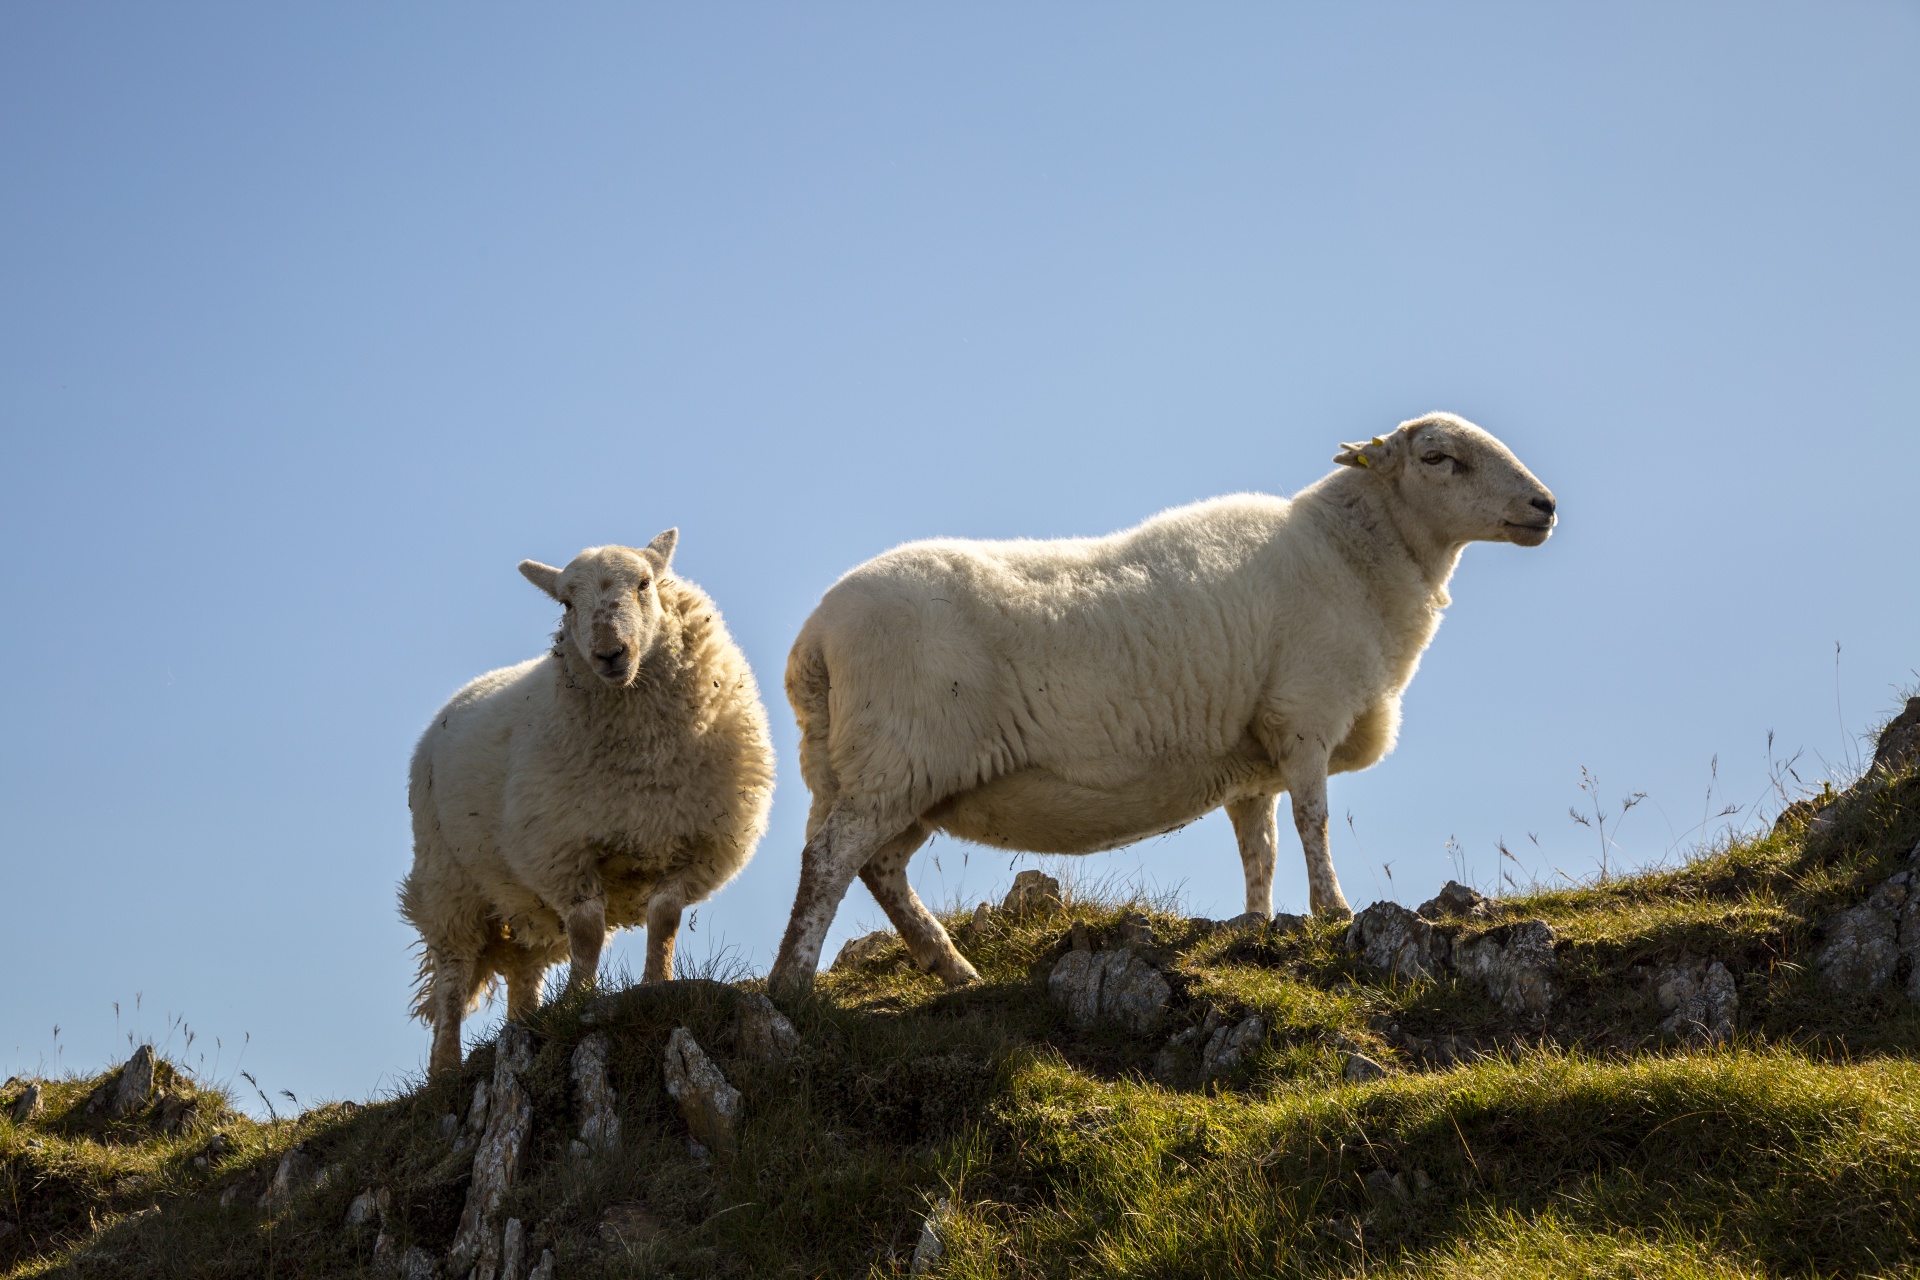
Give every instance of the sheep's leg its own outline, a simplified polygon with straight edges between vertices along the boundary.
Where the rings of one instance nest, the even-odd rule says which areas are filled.
[[[596,982],[600,958],[606,934],[604,899],[596,896],[577,901],[565,911],[564,920],[569,943],[570,970],[567,989],[570,993],[592,985]]]
[[[1308,871],[1311,910],[1316,914],[1326,914],[1341,918],[1351,917],[1351,912],[1340,888],[1331,857],[1328,834],[1329,812],[1326,791],[1326,761],[1320,759],[1312,763],[1302,762],[1291,772],[1288,780],[1294,822],[1302,843]]]
[[[434,1074],[449,1070],[458,1071],[462,1060],[461,1026],[465,1011],[472,998],[475,966],[471,960],[435,954],[433,960],[429,1009],[433,1032],[428,1071]]]
[[[1272,889],[1277,857],[1277,794],[1267,794],[1232,801],[1225,807],[1235,832],[1245,875],[1246,912],[1268,916],[1272,915]]]
[[[684,904],[683,895],[677,885],[656,893],[649,902],[647,917],[647,955],[643,978],[646,983],[671,981],[673,977],[673,960],[676,938]]]
[[[886,844],[901,832],[904,824],[884,822],[869,815],[857,815],[838,803],[803,849],[801,873],[792,915],[769,978],[769,986],[778,992],[797,993],[811,989],[825,938],[838,907],[857,872]]]
[[[510,1021],[520,1021],[538,1008],[546,965],[528,952],[514,957],[507,973],[507,995],[506,1018]]]
[[[908,882],[905,869],[911,857],[928,837],[928,829],[918,822],[882,847],[858,873],[900,934],[919,968],[937,974],[950,988],[978,981],[980,975],[955,947],[943,926],[926,908]]]

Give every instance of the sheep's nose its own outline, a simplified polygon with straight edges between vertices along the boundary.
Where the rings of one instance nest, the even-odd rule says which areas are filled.
[[[1550,497],[1545,498],[1535,498],[1531,500],[1531,505],[1546,516],[1551,517],[1556,513],[1556,502]]]
[[[620,661],[626,656],[628,649],[625,644],[621,644],[608,651],[596,651],[594,656],[601,661],[611,663]]]

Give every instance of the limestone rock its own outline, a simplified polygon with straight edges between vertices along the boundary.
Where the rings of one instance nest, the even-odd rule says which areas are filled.
[[[1920,757],[1920,697],[1908,698],[1904,710],[1882,730],[1872,762],[1871,772],[1884,776],[1903,769]]]
[[[1545,921],[1529,920],[1496,927],[1461,943],[1453,950],[1457,971],[1479,983],[1509,1014],[1535,1016],[1545,1014],[1555,994],[1551,979],[1555,966],[1555,932]]]
[[[89,1114],[104,1113],[110,1118],[119,1118],[135,1112],[147,1104],[153,1088],[155,1059],[152,1045],[144,1044],[139,1046],[113,1079],[104,1083],[90,1095],[86,1110]]]
[[[1043,910],[1054,911],[1061,909],[1062,904],[1061,889],[1058,880],[1037,870],[1024,870],[1017,874],[1012,886],[1001,903],[1001,910],[1017,914]]]
[[[1373,1059],[1359,1053],[1349,1052],[1343,1056],[1343,1078],[1350,1083],[1365,1083],[1385,1078],[1387,1074],[1385,1068]]]
[[[29,1083],[24,1090],[14,1101],[11,1108],[11,1120],[17,1126],[26,1125],[38,1115],[41,1108],[42,1089],[39,1083]]]
[[[484,1078],[476,1083],[474,1091],[465,1122],[466,1130],[477,1137],[485,1128],[489,1104],[490,1082]]]
[[[1310,921],[1308,916],[1276,911],[1270,924],[1276,938],[1304,930]]]
[[[1437,921],[1453,916],[1463,916],[1473,919],[1485,919],[1491,915],[1491,901],[1472,888],[1450,880],[1436,896],[1417,908],[1416,914],[1427,919]]]
[[[1891,913],[1871,900],[1833,915],[1822,928],[1826,938],[1815,958],[1815,964],[1825,984],[1834,992],[1864,994],[1880,988],[1891,978],[1899,957],[1895,921]]]
[[[1376,1203],[1406,1205],[1414,1198],[1402,1176],[1384,1169],[1377,1169],[1367,1174],[1363,1181],[1369,1195]]]
[[[1368,965],[1404,980],[1413,980],[1439,974],[1447,963],[1451,948],[1449,937],[1406,908],[1389,900],[1371,905],[1355,917],[1346,934],[1346,949]]]
[[[1171,997],[1171,988],[1159,971],[1128,947],[1102,952],[1071,950],[1057,962],[1047,982],[1051,999],[1064,1006],[1070,1023],[1084,1029],[1104,1023],[1116,1024],[1138,1033],[1149,1033],[1161,1026]]]
[[[581,1140],[593,1152],[607,1152],[619,1149],[620,1123],[616,1110],[616,1095],[609,1082],[607,1070],[609,1043],[605,1034],[597,1032],[584,1038],[575,1049],[571,1063]]]
[[[735,1044],[742,1053],[763,1062],[779,1063],[790,1059],[801,1047],[800,1036],[790,1020],[778,1010],[767,996],[753,991],[742,995],[737,1005],[735,1024]]]
[[[1719,960],[1706,963],[1680,964],[1663,971],[1656,979],[1655,996],[1666,1016],[1659,1025],[1662,1031],[1695,1043],[1718,1044],[1730,1040],[1735,1032],[1738,1012],[1737,987],[1731,974]]]
[[[551,1249],[545,1249],[542,1253],[539,1263],[529,1272],[527,1280],[554,1280],[555,1270],[555,1260]]]
[[[530,1136],[532,1112],[531,1099],[520,1078],[533,1065],[534,1047],[531,1033],[517,1022],[505,1024],[496,1042],[494,1068],[489,1087],[486,1125],[475,1150],[467,1198],[449,1253],[450,1269],[457,1275],[464,1275],[478,1261],[497,1266],[499,1239],[496,1229],[497,1214],[509,1190],[515,1184]]]
[[[665,1086],[696,1140],[706,1147],[722,1154],[730,1154],[736,1149],[743,1100],[686,1029],[678,1026],[669,1037],[664,1058]]]
[[[377,1222],[384,1225],[391,1210],[391,1191],[385,1187],[367,1189],[358,1195],[350,1204],[342,1224],[348,1228],[358,1228]]]
[[[258,1199],[258,1207],[265,1209],[275,1208],[290,1201],[296,1196],[319,1185],[325,1174],[318,1162],[306,1151],[304,1144],[297,1144],[282,1155],[269,1186]]]
[[[526,1246],[524,1225],[520,1219],[509,1218],[503,1230],[500,1264],[497,1280],[525,1280],[525,1250]]]
[[[1117,946],[1135,948],[1147,948],[1155,945],[1155,939],[1149,918],[1141,912],[1128,912],[1121,917],[1115,928],[1115,941]]]
[[[1263,930],[1269,925],[1269,919],[1261,912],[1246,912],[1220,923],[1219,929],[1237,933]]]
[[[836,970],[856,968],[873,962],[885,953],[896,937],[891,932],[880,930],[846,941],[830,968]]]
[[[442,1272],[439,1262],[424,1248],[415,1246],[407,1248],[398,1261],[397,1271],[402,1280],[441,1280]]]
[[[160,1130],[167,1135],[177,1135],[189,1132],[198,1125],[200,1117],[200,1104],[198,1100],[181,1093],[169,1093],[161,1095],[157,1118]]]
[[[926,1276],[945,1258],[945,1249],[941,1234],[952,1211],[951,1202],[943,1196],[924,1220],[910,1265],[909,1276]]]
[[[1245,1061],[1263,1046],[1266,1036],[1266,1026],[1261,1016],[1252,1015],[1230,1026],[1223,1025],[1213,1032],[1202,1052],[1202,1077],[1209,1080],[1229,1075],[1243,1065]]]

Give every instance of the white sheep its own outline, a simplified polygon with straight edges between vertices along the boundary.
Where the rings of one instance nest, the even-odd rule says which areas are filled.
[[[1094,539],[995,542],[938,540],[907,544],[855,568],[830,589],[803,627],[789,658],[785,685],[801,729],[801,769],[813,796],[795,906],[770,979],[786,991],[811,984],[827,929],[855,873],[869,886],[919,964],[956,986],[978,976],[908,885],[905,865],[934,829],[1001,848],[1066,855],[1109,849],[1177,828],[1224,805],[1237,833],[1249,911],[1270,913],[1278,794],[1288,791],[1308,866],[1313,910],[1347,913],[1327,847],[1327,775],[1371,766],[1392,748],[1402,694],[1449,601],[1446,585],[1466,542],[1544,543],[1555,521],[1553,497],[1494,436],[1451,414],[1409,420],[1386,438],[1341,448],[1338,470],[1289,499],[1245,493],[1170,510],[1126,531]]]
[[[463,688],[437,715],[414,751],[409,794],[415,841],[414,866],[401,887],[401,910],[424,940],[416,1013],[432,1024],[431,1071],[460,1065],[460,1020],[498,973],[507,979],[507,1017],[516,1019],[537,1005],[544,970],[563,957],[570,960],[569,989],[593,981],[610,930],[644,922],[649,933],[644,981],[668,980],[681,909],[710,895],[745,865],[766,827],[775,767],[766,715],[751,671],[705,592],[668,572],[678,533],[668,529],[642,550],[613,546],[586,549],[563,570],[528,560],[519,571],[565,608],[549,654],[481,677]]]

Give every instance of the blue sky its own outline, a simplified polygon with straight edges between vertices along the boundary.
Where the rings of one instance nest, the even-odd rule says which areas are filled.
[[[405,759],[432,711],[466,679],[540,651],[555,613],[513,566],[681,527],[677,568],[713,592],[763,682],[783,754],[772,832],[743,876],[700,910],[682,953],[767,966],[791,901],[806,802],[779,676],[798,623],[838,573],[905,539],[1096,534],[1222,491],[1293,491],[1329,469],[1334,447],[1435,407],[1466,414],[1503,437],[1561,499],[1563,526],[1544,548],[1472,547],[1454,583],[1455,604],[1410,691],[1398,752],[1333,784],[1336,859],[1350,899],[1420,901],[1459,869],[1494,888],[1503,838],[1532,875],[1591,874],[1599,842],[1566,816],[1587,767],[1608,806],[1644,790],[1610,858],[1679,857],[1720,804],[1768,803],[1768,734],[1808,781],[1846,765],[1920,664],[1920,598],[1911,569],[1920,395],[1920,9],[1872,5],[801,6],[20,6],[0,13],[0,671],[0,1071],[96,1067],[182,1016],[223,1079],[235,1063],[306,1101],[396,1087],[424,1063],[427,1033],[404,1017],[413,961],[392,894],[409,861]],[[1218,815],[1163,840],[1083,861],[1082,874],[1181,889],[1194,913],[1233,914],[1241,872]],[[999,895],[1015,866],[942,838],[915,863],[922,894],[943,903]],[[1304,866],[1285,835],[1276,905],[1304,906]],[[882,918],[856,886],[828,946]]]

